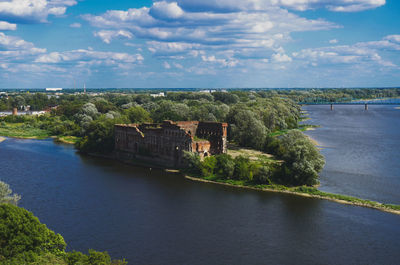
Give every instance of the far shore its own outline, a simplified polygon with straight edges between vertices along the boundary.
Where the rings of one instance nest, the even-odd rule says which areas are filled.
[[[310,194],[305,192],[301,192],[292,190],[285,190],[270,188],[262,187],[262,188],[254,186],[246,186],[214,181],[201,178],[192,177],[185,174],[185,178],[192,181],[202,182],[207,183],[220,185],[232,187],[237,188],[254,190],[266,192],[272,192],[289,194],[294,195],[311,198],[322,199],[332,201],[338,203],[356,206],[366,207],[394,214],[400,215],[400,210],[390,208],[392,205],[386,205],[381,203],[345,196],[351,198],[358,201],[351,201],[329,197],[330,196],[342,196],[337,194],[323,193],[326,195],[320,195]]]

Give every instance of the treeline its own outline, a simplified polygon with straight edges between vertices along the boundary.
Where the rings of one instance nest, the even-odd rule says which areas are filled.
[[[17,206],[18,201],[20,197],[14,194],[6,183],[0,181],[0,264],[5,265],[28,264],[77,265],[123,265],[128,263],[123,260],[112,260],[107,252],[98,252],[90,249],[88,255],[76,251],[70,252],[65,252],[66,244],[62,236],[47,228],[45,224],[40,223],[39,219],[30,212]]]
[[[297,102],[315,102],[319,101],[332,102],[344,102],[352,100],[363,99],[395,98],[400,98],[400,88],[361,88],[357,89],[353,88],[333,88],[329,89],[294,89],[270,90],[258,92],[266,97],[269,97],[273,95],[278,95],[284,97],[289,98]]]
[[[354,99],[398,98],[400,97],[400,88],[331,88],[329,89],[263,89],[251,90],[247,89],[243,90],[229,90],[229,93],[219,91],[212,93],[188,92],[190,91],[178,92],[165,92],[168,100],[179,102],[185,100],[203,100],[207,102],[218,101],[230,105],[245,100],[250,100],[255,97],[269,98],[276,97],[289,98],[296,102],[313,101],[348,101]],[[77,90],[65,90],[63,95],[58,96],[53,93],[31,92],[33,93],[26,92],[20,93],[16,91],[9,92],[9,97],[6,94],[0,95],[0,111],[10,110],[14,107],[18,108],[29,105],[32,110],[42,110],[48,107],[55,106],[66,100],[71,100],[71,98],[79,97],[88,100],[88,96],[82,94],[72,95]],[[153,101],[149,93],[144,90],[137,91],[133,90],[120,90],[116,89],[110,90],[99,89],[90,91],[98,93],[108,101],[116,106],[120,106],[134,102],[141,105]]]
[[[70,135],[80,137],[81,141],[77,144],[77,148],[84,152],[110,152],[113,148],[113,125],[119,123],[161,122],[165,120],[181,121],[190,120],[227,122],[230,124],[229,131],[229,139],[243,146],[264,150],[267,143],[269,133],[279,130],[296,128],[300,117],[300,107],[291,100],[278,97],[264,97],[259,93],[237,91],[233,92],[200,93],[196,92],[170,92],[164,97],[154,98],[145,93],[135,94],[108,93],[99,96],[77,95],[60,95],[51,113],[37,117],[21,116],[10,116],[1,118],[0,121],[17,123],[22,122],[34,127],[46,130],[52,135]],[[40,97],[44,99],[51,100],[46,97]]]

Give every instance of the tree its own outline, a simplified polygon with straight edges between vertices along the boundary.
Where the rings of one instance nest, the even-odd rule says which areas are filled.
[[[217,175],[223,178],[232,178],[234,173],[235,167],[235,163],[233,159],[230,155],[226,154],[215,155],[216,161],[216,168],[215,170]]]
[[[66,248],[66,244],[61,235],[55,233],[46,227],[46,225],[40,223],[37,217],[33,216],[33,214],[22,208],[9,204],[0,204],[0,260],[21,257],[28,258],[28,261],[34,259],[35,255],[42,253],[51,253],[57,255],[62,254]]]
[[[285,161],[282,167],[282,179],[286,184],[293,185],[314,185],[318,183],[318,173],[322,170],[325,163],[324,157],[319,152],[315,145],[304,134],[297,130],[292,130],[281,137],[277,154],[281,158]]]
[[[239,101],[239,97],[238,96],[231,93],[225,92],[215,92],[211,94],[214,97],[215,101],[219,101],[226,104],[234,104],[238,102]]]
[[[139,106],[134,106],[124,111],[124,114],[128,116],[129,120],[133,123],[137,123],[150,122],[151,120],[150,115],[146,110]]]
[[[241,146],[250,147],[260,150],[264,146],[265,140],[267,134],[267,130],[263,124],[256,116],[251,110],[243,109],[238,107],[231,110],[228,115],[228,121],[230,125],[231,138],[235,141]]]
[[[188,120],[190,112],[189,108],[186,104],[182,103],[177,103],[169,101],[163,101],[159,104],[158,108],[153,111],[152,116],[153,120],[157,122],[161,122],[164,120],[181,121]]]
[[[84,137],[76,143],[76,147],[82,152],[87,153],[106,153],[111,152],[114,148],[114,124],[118,123],[117,120],[112,119],[108,119],[104,117],[94,121],[90,122],[87,128],[84,133]]]
[[[87,103],[82,107],[81,112],[82,114],[87,115],[94,119],[99,115],[98,111],[96,107],[93,103]]]
[[[126,265],[127,263],[123,260],[112,260],[107,252],[98,252],[90,249],[88,255],[76,251],[70,252],[65,252],[66,244],[62,236],[49,229],[43,224],[30,212],[22,208],[9,204],[0,204],[0,264],[5,265],[27,264],[36,265],[42,264],[63,265]]]
[[[271,184],[272,182],[271,180],[272,176],[272,172],[271,168],[265,165],[259,167],[257,171],[254,175],[253,178],[256,183],[265,184]]]
[[[20,196],[16,194],[12,194],[12,190],[10,189],[9,185],[1,181],[0,182],[0,204],[6,203],[16,205],[18,204],[18,202],[21,198]]]
[[[234,175],[236,179],[248,180],[252,180],[253,178],[253,176],[249,166],[250,162],[249,158],[244,156],[239,156],[234,159],[235,164],[234,171]]]
[[[206,157],[202,163],[202,172],[203,176],[204,176],[208,177],[213,175],[216,167],[217,161],[215,157],[216,156],[208,156],[210,157]]]
[[[200,156],[196,153],[185,151],[184,150],[183,157],[183,162],[185,165],[185,166],[184,170],[189,173],[200,176],[202,173],[202,169],[201,171],[202,166],[201,159],[200,161]]]

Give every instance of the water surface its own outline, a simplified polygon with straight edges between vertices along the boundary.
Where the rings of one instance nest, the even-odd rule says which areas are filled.
[[[321,185],[320,189],[329,192],[344,194],[387,203],[400,204],[400,110],[391,105],[369,105],[369,111],[364,111],[364,105],[335,105],[332,112],[329,105],[323,106],[307,106],[303,109],[308,111],[310,119],[306,123],[318,124],[322,127],[306,133],[323,145],[322,153],[326,159],[326,164],[321,176]]]

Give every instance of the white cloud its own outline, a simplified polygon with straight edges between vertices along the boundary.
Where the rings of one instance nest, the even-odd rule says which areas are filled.
[[[92,48],[58,52],[49,52],[45,49],[39,48],[32,43],[15,36],[10,36],[0,32],[0,61],[4,70],[13,73],[21,72],[30,73],[57,72],[64,72],[73,71],[77,68],[87,71],[95,71],[99,67],[108,67],[129,69],[142,63],[144,59],[141,54],[131,54],[118,52],[100,51],[93,50]],[[12,67],[8,67],[11,63]]]
[[[232,12],[240,10],[249,10],[264,11],[269,9],[272,7],[282,7],[302,11],[313,9],[323,8],[337,12],[354,12],[372,9],[385,5],[386,1],[384,0],[170,0],[170,2],[177,2],[184,10],[197,11],[195,10],[218,12]]]
[[[79,23],[73,23],[69,25],[71,26],[69,27],[74,28],[81,28],[82,25]]]
[[[0,3],[0,20],[4,20],[8,22],[14,23],[18,23],[47,22],[47,16],[52,15],[59,16],[65,14],[67,6],[74,6],[77,2],[72,0],[2,0]]]
[[[162,2],[155,2],[151,8],[149,13],[155,18],[157,19],[170,20],[180,18],[184,13],[184,11],[180,8],[176,2],[168,3],[164,1],[160,1]]]
[[[26,41],[18,37],[13,36],[9,36],[1,32],[0,33],[0,58],[4,59],[6,56],[12,58],[12,55],[13,56],[17,57],[15,59],[20,56],[30,54],[37,54],[46,52],[46,49],[36,48],[33,43],[29,42]]]
[[[291,62],[292,60],[292,58],[285,54],[277,53],[272,55],[272,61],[275,62],[280,63]]]
[[[263,13],[256,10],[238,10],[230,12],[220,12],[216,10],[197,10],[193,12],[182,7],[182,1],[157,1],[150,7],[132,8],[125,11],[117,10],[111,10],[99,15],[85,15],[81,17],[86,20],[93,26],[102,29],[94,34],[107,44],[119,37],[134,38],[146,40],[147,48],[153,55],[162,59],[183,59],[201,56],[202,62],[212,63],[212,56],[218,56],[214,62],[222,66],[232,67],[237,66],[240,59],[249,58],[263,58],[270,57],[280,47],[285,43],[292,40],[290,36],[292,32],[304,31],[325,30],[338,27],[334,24],[321,19],[307,19],[276,6],[269,6]],[[230,1],[226,0],[218,3],[229,4]],[[205,0],[210,5],[212,1]],[[288,58],[279,58],[288,60]]]
[[[95,51],[90,49],[80,49],[76,50],[62,52],[55,52],[47,54],[40,55],[34,62],[47,63],[74,62],[77,62],[81,64],[103,64],[110,65],[120,63],[135,63],[143,61],[145,59],[139,54],[134,54],[134,55],[126,53],[110,52]]]
[[[132,33],[128,32],[130,31],[122,30],[113,31],[111,30],[102,30],[98,32],[94,32],[94,36],[98,37],[104,42],[108,44],[112,41],[110,40],[120,37],[122,37],[130,39],[133,37]]]
[[[183,69],[183,66],[181,64],[177,63],[174,62],[173,65],[178,69]]]
[[[325,8],[331,11],[340,12],[356,12],[365,10],[372,9],[385,5],[386,1],[384,0],[271,0],[272,3],[285,7],[290,8],[297,10],[302,11],[310,9]]]
[[[170,69],[171,67],[171,66],[168,62],[164,61],[163,67],[166,69]]]
[[[15,30],[17,29],[17,25],[15,24],[9,23],[4,21],[0,21],[0,30]]]
[[[376,65],[376,64],[387,67],[395,67],[396,65],[390,61],[383,59],[379,53],[382,50],[400,51],[400,44],[396,43],[398,40],[397,35],[390,35],[379,41],[360,42],[353,45],[346,45],[326,47],[310,49],[304,49],[299,52],[296,52],[292,54],[295,58],[311,64],[315,66],[317,65],[346,64],[369,64]]]
[[[208,57],[203,55],[202,58],[201,56],[202,61],[206,62],[217,63],[225,67],[233,67],[237,65],[238,64],[238,60],[232,59],[218,59],[213,55]]]
[[[331,44],[335,44],[338,43],[338,40],[336,39],[333,39],[329,40],[330,45]]]

